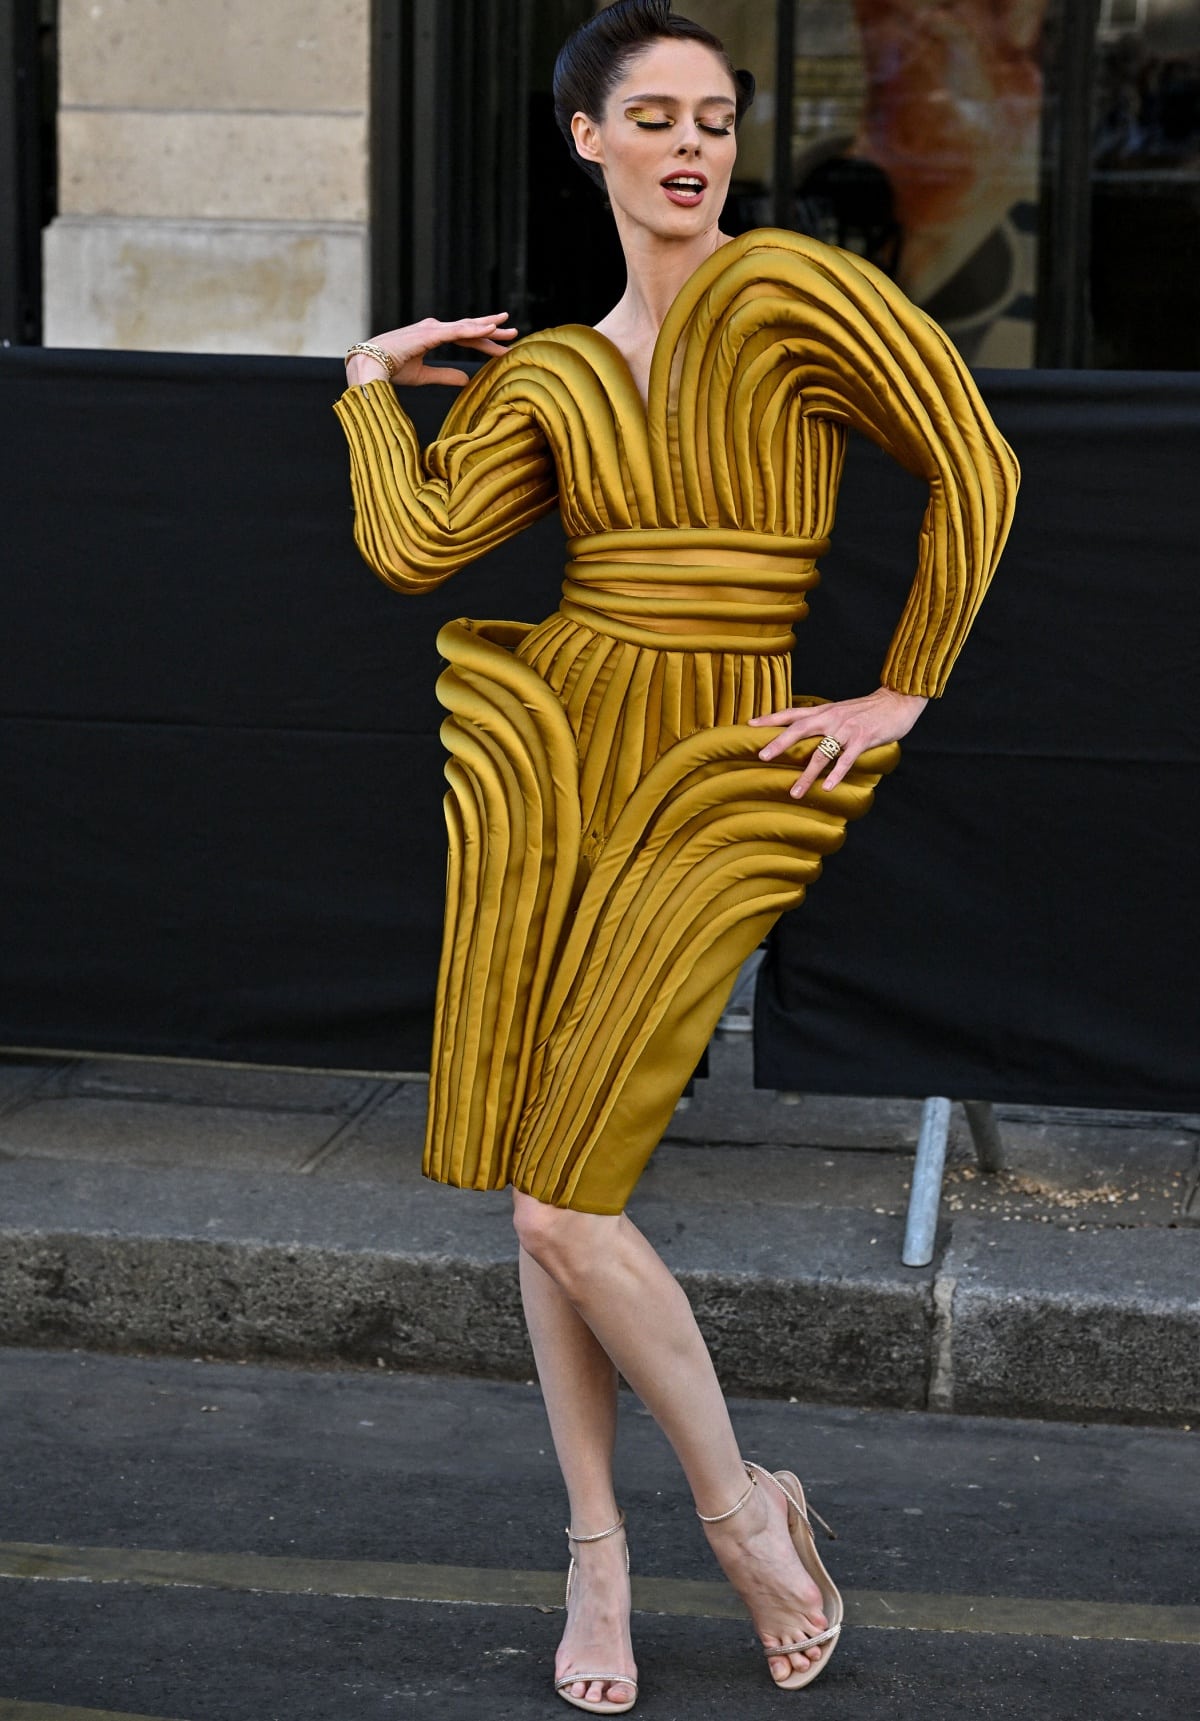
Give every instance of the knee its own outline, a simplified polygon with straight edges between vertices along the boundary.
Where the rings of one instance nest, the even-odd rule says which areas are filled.
[[[521,1248],[543,1267],[550,1271],[550,1262],[562,1248],[571,1215],[569,1211],[549,1205],[519,1191],[513,1190],[513,1217],[514,1226]]]
[[[570,1295],[577,1282],[587,1275],[589,1262],[603,1246],[602,1233],[619,1222],[615,1219],[553,1206],[514,1190],[514,1226],[522,1249]]]

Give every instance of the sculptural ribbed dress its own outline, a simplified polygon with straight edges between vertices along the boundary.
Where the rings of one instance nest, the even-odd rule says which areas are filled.
[[[998,561],[1011,518],[1018,468],[949,339],[880,273],[856,257],[789,232],[761,230],[724,245],[684,284],[657,337],[645,407],[623,356],[600,332],[574,324],[527,337],[486,365],[457,397],[438,439],[424,453],[388,382],[349,388],[335,407],[350,444],[357,544],[372,569],[398,591],[422,592],[558,505],[570,544],[561,608],[543,623],[456,621],[442,629],[449,861],[424,1169],[432,1178],[479,1189],[512,1185],[550,1203],[604,1214],[621,1211],[721,1013],[738,968],[782,910],[795,906],[899,754],[892,744],[863,754],[840,786],[796,802],[788,792],[815,741],[765,765],[756,755],[771,732],[747,727],[748,718],[793,704],[789,649],[831,532],[848,428],[863,432],[931,486],[914,581],[882,670],[883,684],[911,694],[939,695]]]

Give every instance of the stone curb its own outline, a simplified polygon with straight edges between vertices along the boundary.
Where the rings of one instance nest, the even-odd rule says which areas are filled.
[[[632,1213],[688,1290],[728,1391],[831,1403],[1108,1420],[1187,1421],[1200,1412],[1200,1231],[1110,1231],[1072,1235],[987,1220],[955,1219],[938,1270],[911,1271],[899,1266],[900,1220],[849,1209],[780,1210],[765,1202],[739,1208],[649,1199],[635,1203]],[[30,1159],[0,1169],[0,1343],[385,1366],[524,1379],[533,1375],[519,1305],[508,1200],[503,1194],[470,1198],[426,1184],[404,1189],[280,1176],[103,1167]]]
[[[963,1218],[956,1220],[933,1293],[939,1328],[931,1393],[931,1406],[974,1413],[1053,1416],[1102,1421],[1200,1421],[1200,1233],[1193,1229],[1101,1229],[1072,1233]]]

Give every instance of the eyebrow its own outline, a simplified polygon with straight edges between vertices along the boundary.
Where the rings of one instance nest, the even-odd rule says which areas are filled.
[[[632,95],[624,99],[624,105],[639,103],[653,103],[678,105],[682,98],[673,95],[648,93]],[[731,107],[736,106],[736,97],[724,95],[713,95],[702,98],[697,106],[705,106],[719,104]]]

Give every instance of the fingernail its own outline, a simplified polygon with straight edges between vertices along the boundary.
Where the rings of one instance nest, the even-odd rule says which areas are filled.
[[[761,750],[758,756],[762,761],[768,761],[774,756],[773,749],[768,747]]]

